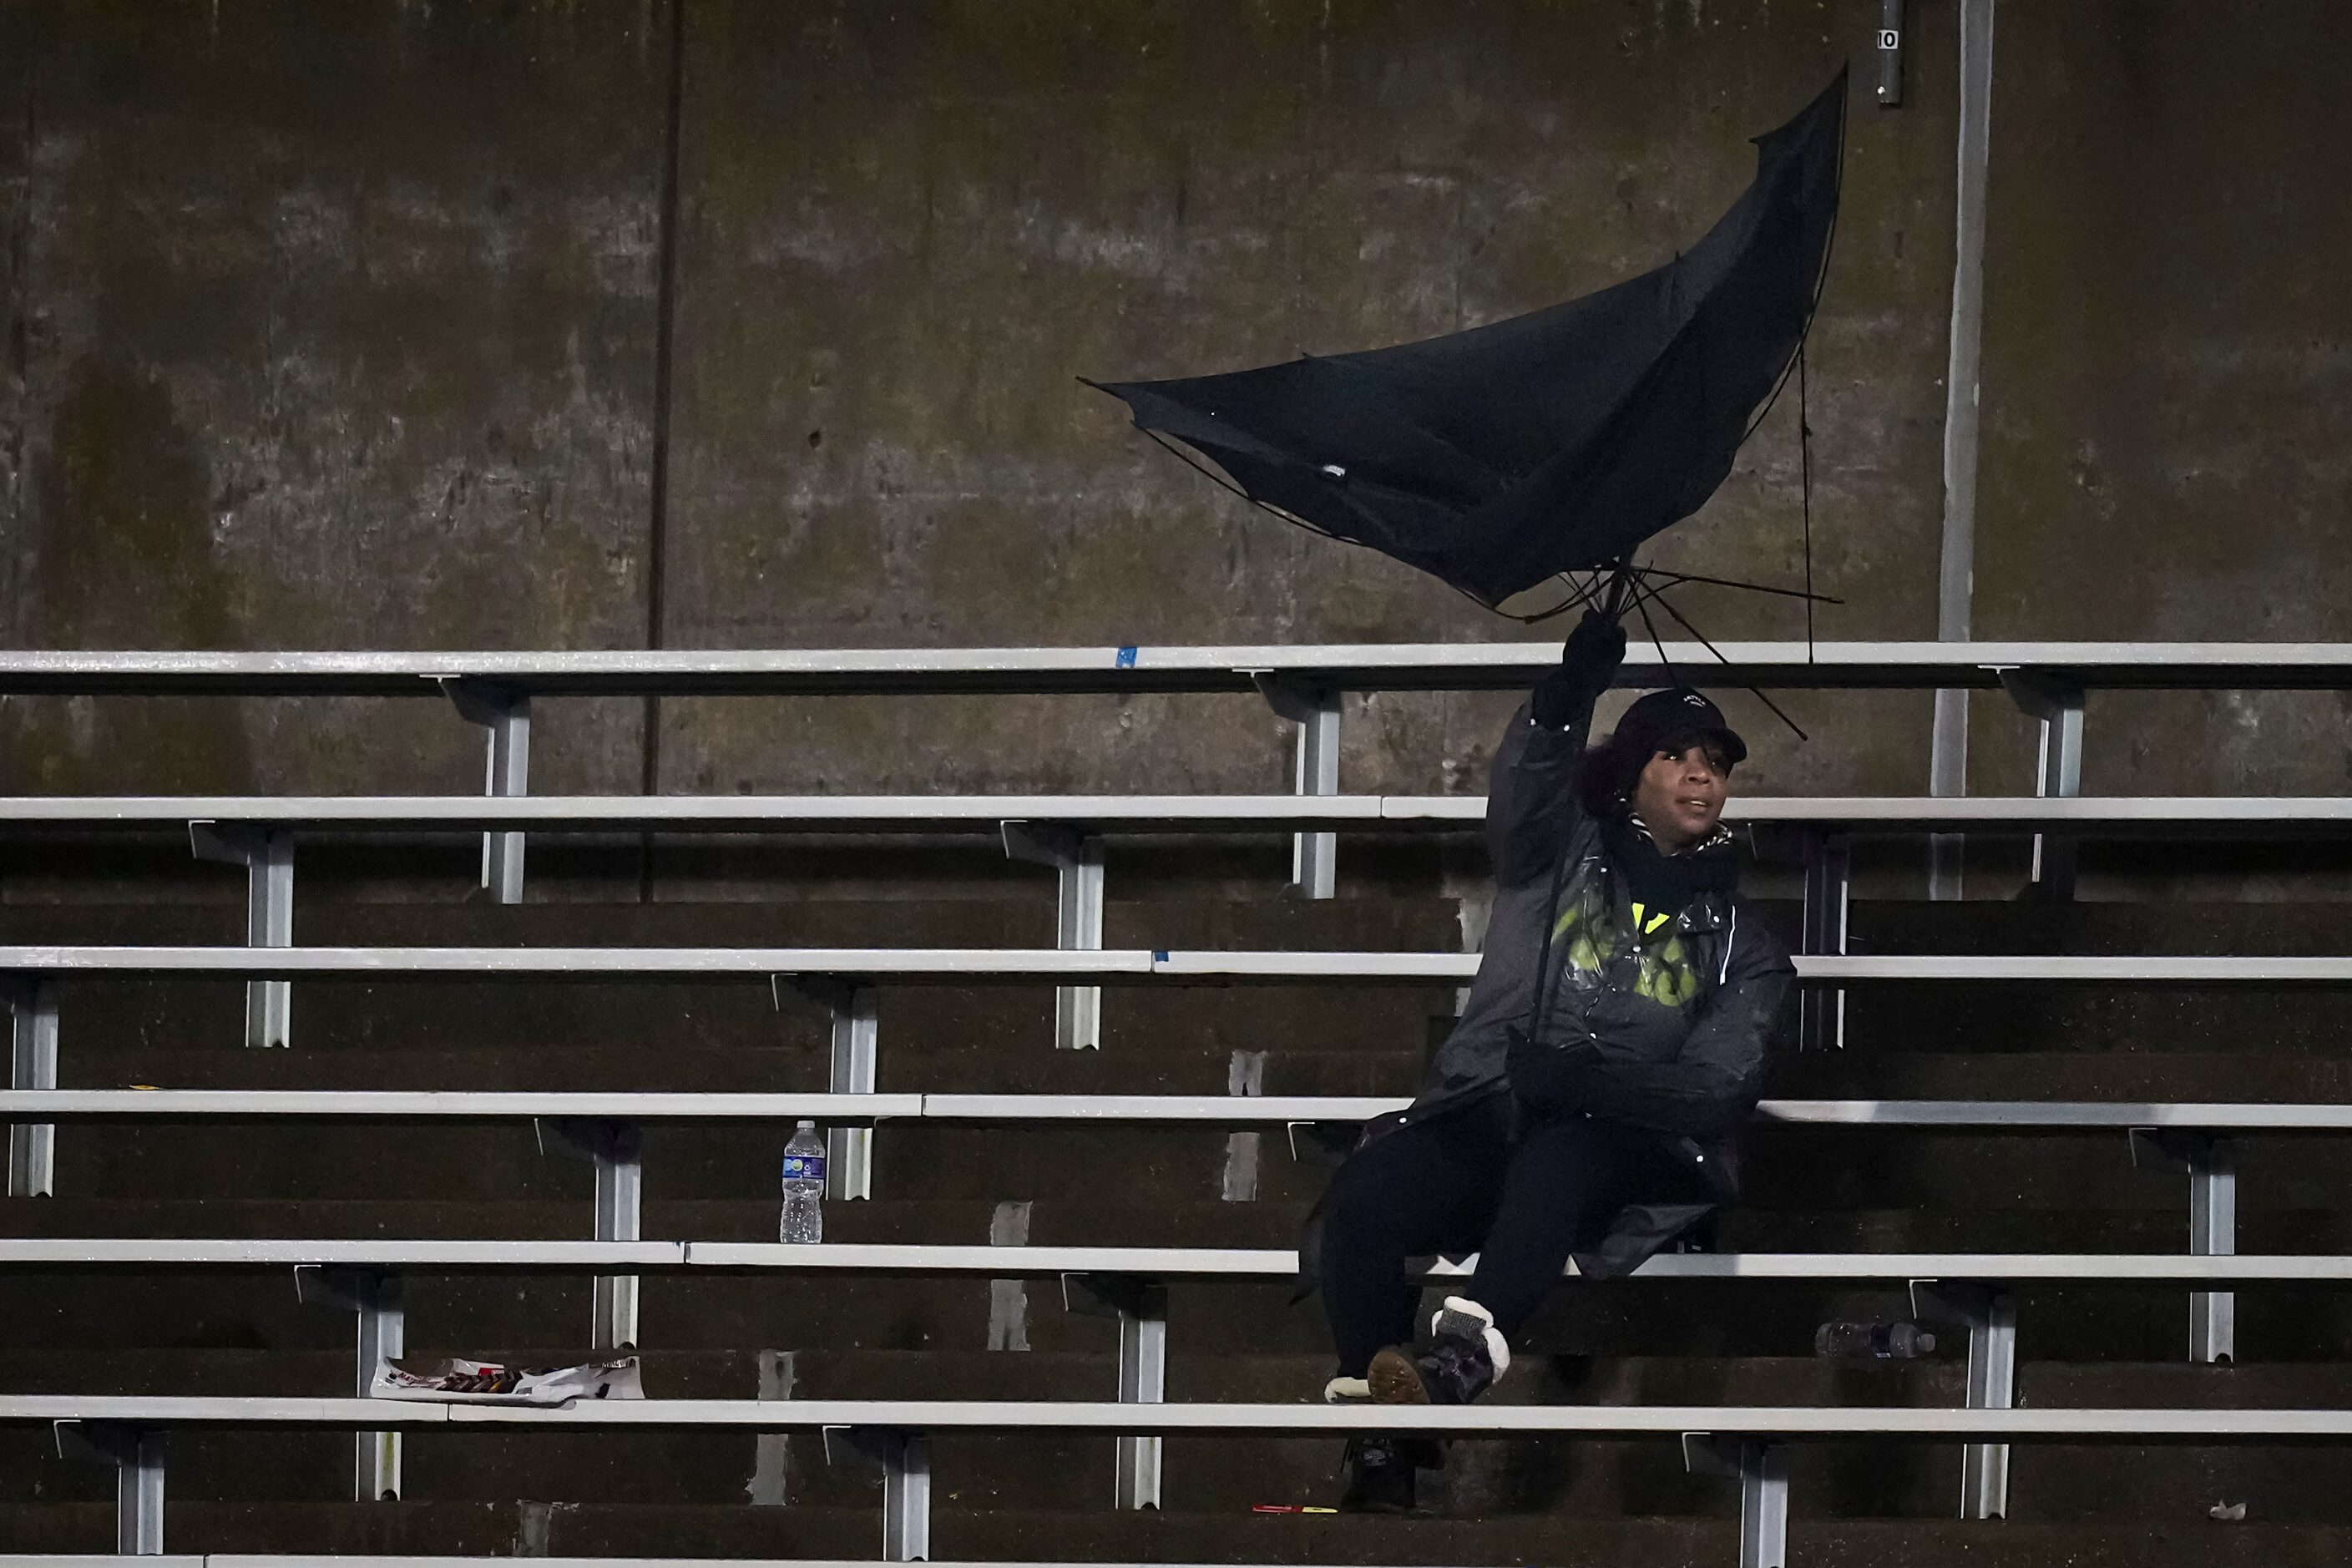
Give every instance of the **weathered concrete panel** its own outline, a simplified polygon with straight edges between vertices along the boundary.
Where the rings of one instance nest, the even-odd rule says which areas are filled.
[[[1870,34],[1875,5],[1836,3],[1087,5],[1055,0],[868,5],[696,0],[687,14],[674,473],[663,632],[670,646],[1501,637],[1515,630],[1404,568],[1255,514],[1156,450],[1075,376],[1191,372],[1452,330],[1587,290],[1654,263],[1701,231],[1748,175],[1747,135],[1781,117]],[[0,413],[8,636],[29,646],[635,646],[646,638],[658,203],[670,13],[662,5],[491,5],[27,4],[11,8],[0,85],[8,342]],[[2327,568],[2347,515],[2345,298],[2326,269],[2348,237],[2342,106],[2319,75],[2352,44],[2339,6],[2290,0],[2254,34],[2225,9],[2102,3],[2007,12],[1998,38],[1978,626],[1985,636],[2347,636]],[[1853,105],[1844,217],[1810,365],[1816,570],[1823,636],[1921,636],[1933,624],[1953,135],[1951,8],[1913,16],[1906,106]],[[672,705],[659,779],[664,788],[1272,787],[1286,776],[1287,729],[1248,703],[1150,700]],[[427,706],[288,709],[35,703],[8,713],[7,788],[469,787],[476,737]],[[2094,788],[2345,787],[2352,748],[2337,700],[2221,697],[2102,704],[2088,763]],[[1911,697],[1793,700],[1822,741],[1801,746],[1737,693],[1756,789],[1916,789],[1924,778],[1925,701]],[[1785,583],[1801,572],[1795,407],[1784,397],[1712,506],[1657,547],[1660,561]],[[1350,704],[1342,782],[1350,788],[1475,788],[1501,710],[1493,700],[1405,696]],[[535,737],[541,787],[632,788],[641,742],[633,702],[570,710]],[[1803,625],[1794,604],[1694,590],[1684,605],[1710,633],[1788,636]],[[1977,788],[2021,783],[2030,729],[1991,700],[1977,704]]]
[[[677,645],[1489,637],[1517,630],[1399,564],[1305,534],[1220,493],[1128,428],[1122,409],[1073,378],[1192,372],[1451,331],[1574,295],[1657,263],[1703,230],[1753,170],[1745,138],[1794,110],[1866,29],[1874,7],[1554,5],[1108,7],[1034,2],[996,5],[698,5],[689,14],[687,164],[668,626]],[[1916,633],[1932,615],[1951,122],[1930,16],[1914,107],[1896,116],[1856,107],[1844,225],[1812,369],[1819,581],[1851,602],[1821,616],[1824,636]],[[929,787],[932,784],[1271,788],[1286,774],[1286,728],[1232,703],[1175,746],[1126,742],[1160,726],[1154,704],[936,704],[792,716],[767,734],[688,709],[664,740],[665,765],[680,787]],[[1721,499],[1660,557],[1788,583],[1801,574],[1793,399],[1760,433]],[[1349,714],[1345,787],[1477,787],[1502,710],[1490,701],[1385,697]],[[1757,772],[1780,785],[1915,786],[1925,703],[1846,777],[1855,748],[1759,744]],[[1691,595],[1689,612],[1724,636],[1801,631],[1790,603]]]
[[[1998,26],[1989,201],[1983,437],[1976,625],[1980,637],[2346,639],[2352,629],[2352,300],[2342,261],[2352,247],[2352,131],[2341,86],[2352,54],[2352,12],[2327,0],[2291,0],[2257,8],[2114,4],[2003,7]],[[2085,789],[2135,793],[2263,792],[2337,794],[2352,786],[2352,707],[2340,697],[2217,695],[2105,701],[2094,710]]]
[[[665,41],[637,7],[61,4],[16,8],[5,90],[9,352],[6,635],[29,647],[629,647],[643,638],[657,174],[662,137]],[[423,705],[306,714],[291,745],[262,709],[76,712],[47,703],[9,720],[8,788],[458,786],[478,767],[472,733]],[[541,747],[545,775],[614,788],[634,779],[634,709]]]

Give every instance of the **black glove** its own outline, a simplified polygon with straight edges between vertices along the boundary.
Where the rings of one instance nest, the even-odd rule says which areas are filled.
[[[1565,642],[1561,665],[1540,679],[1534,689],[1530,713],[1537,724],[1554,730],[1563,729],[1579,720],[1605,689],[1624,656],[1628,640],[1622,624],[1596,610],[1588,609]]]
[[[1555,1116],[1571,1108],[1575,1100],[1573,1078],[1564,1047],[1537,1042],[1519,1027],[1507,1030],[1507,1068],[1510,1091],[1525,1111],[1538,1117]]]

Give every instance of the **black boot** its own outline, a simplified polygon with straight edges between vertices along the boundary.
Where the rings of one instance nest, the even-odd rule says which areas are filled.
[[[1418,1346],[1385,1348],[1375,1355],[1369,1369],[1368,1383],[1373,1402],[1392,1405],[1467,1405],[1481,1395],[1508,1366],[1508,1350],[1486,1309],[1465,1298],[1450,1296],[1433,1318],[1429,1335]]]
[[[1343,1462],[1344,1489],[1338,1506],[1342,1512],[1402,1514],[1415,1511],[1416,1445],[1411,1440],[1385,1435],[1360,1435],[1349,1439]]]

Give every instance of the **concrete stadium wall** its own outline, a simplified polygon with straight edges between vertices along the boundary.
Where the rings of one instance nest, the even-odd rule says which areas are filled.
[[[1067,0],[850,5],[764,0],[293,5],[25,0],[0,10],[0,258],[8,329],[0,419],[5,634],[17,647],[694,647],[1501,637],[1522,634],[1409,570],[1255,514],[1157,452],[1076,375],[1178,374],[1444,331],[1548,303],[1651,266],[1700,232],[1750,174],[1747,144],[1869,44],[1869,0],[1105,5]],[[1997,36],[1976,629],[1984,637],[2352,637],[2340,567],[2352,489],[2352,296],[2334,275],[2352,226],[2352,117],[2329,74],[2352,47],[2352,17],[2331,0],[2281,0],[2255,24],[2227,6],[2091,2],[2005,7]],[[1882,112],[1856,81],[1843,224],[1811,363],[1815,563],[1822,637],[1932,637],[1952,234],[1956,5],[1914,0],[1907,103]],[[657,720],[659,789],[1280,788],[1288,731],[1254,701],[1150,700],[669,703]],[[0,710],[6,790],[475,788],[476,734],[430,706],[16,701]],[[2352,782],[2352,710],[2338,697],[2098,699],[2087,788],[2338,792]],[[1925,696],[1791,699],[1824,738],[1802,747],[1738,695],[1757,791],[1922,789]],[[1801,572],[1794,399],[1783,400],[1709,509],[1659,546],[1661,560],[1784,582]],[[1350,706],[1344,788],[1478,788],[1498,702],[1414,696]],[[634,702],[547,704],[534,743],[537,788],[634,791],[646,773],[646,711]],[[674,25],[682,23],[671,405],[657,407],[663,182]],[[2020,787],[2029,735],[2002,703],[1978,702],[1975,787]],[[1798,636],[1791,603],[1703,594],[1687,606],[1712,634]]]

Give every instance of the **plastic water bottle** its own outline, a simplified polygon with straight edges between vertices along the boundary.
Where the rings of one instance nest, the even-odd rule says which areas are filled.
[[[1934,1353],[1937,1336],[1909,1321],[1884,1322],[1832,1321],[1822,1324],[1816,1334],[1816,1354],[1828,1358],[1870,1360],[1913,1360]]]
[[[779,1228],[780,1242],[810,1244],[821,1242],[823,1226],[821,1205],[826,1179],[826,1145],[813,1121],[803,1120],[786,1146],[782,1162],[782,1205]]]

